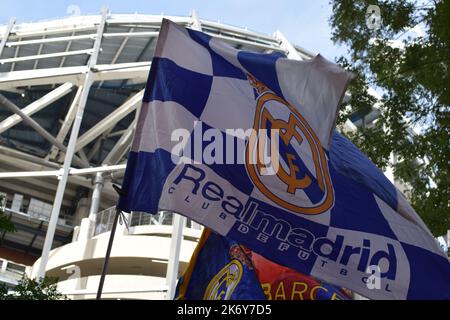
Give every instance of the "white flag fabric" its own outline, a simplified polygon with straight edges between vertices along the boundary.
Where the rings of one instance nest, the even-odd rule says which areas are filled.
[[[450,298],[450,264],[426,226],[403,197],[374,164],[343,136],[333,131],[338,107],[351,75],[319,55],[308,61],[292,61],[279,54],[263,54],[237,50],[206,34],[184,28],[164,19],[161,29],[127,166],[118,207],[125,211],[141,211],[154,214],[159,210],[169,210],[179,213],[247,246],[273,261],[333,284],[348,288],[370,298],[387,299],[417,299]],[[273,145],[278,152],[266,159]]]

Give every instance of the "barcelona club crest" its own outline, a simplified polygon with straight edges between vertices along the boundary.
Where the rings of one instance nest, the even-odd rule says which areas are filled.
[[[247,78],[257,94],[253,129],[246,148],[246,166],[250,179],[262,194],[270,200],[281,207],[296,213],[311,215],[320,214],[330,209],[335,201],[325,153],[319,140],[312,129],[296,108],[280,97],[248,73]]]

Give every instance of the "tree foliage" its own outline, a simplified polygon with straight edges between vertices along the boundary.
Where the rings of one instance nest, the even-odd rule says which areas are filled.
[[[24,276],[11,293],[5,285],[0,285],[0,300],[57,300],[66,299],[66,297],[57,291],[57,279],[46,278],[42,281],[38,281]],[[14,225],[4,213],[2,210],[2,205],[4,200],[0,194],[0,232],[15,232],[16,230]]]
[[[2,195],[0,195],[0,232],[15,232],[16,230],[14,225],[5,214],[3,210],[2,211],[2,206],[4,199]]]
[[[63,300],[67,299],[65,295],[61,294],[57,289],[57,283],[56,279],[46,278],[42,281],[38,281],[24,276],[19,282],[17,286],[15,287],[13,292],[8,292],[8,289],[4,286],[0,286],[0,300]]]
[[[381,1],[347,0],[331,0],[333,11],[330,21],[333,31],[333,42],[348,47],[348,54],[337,59],[338,63],[355,73],[357,77],[349,89],[351,97],[339,118],[343,122],[350,113],[357,112],[367,114],[377,100],[368,92],[371,87],[382,96],[377,102],[381,115],[373,127],[360,129],[349,137],[380,167],[385,168],[392,152],[397,156],[397,161],[393,166],[395,178],[411,186],[409,196],[412,204],[435,235],[443,235],[450,227],[450,80],[449,70],[450,54],[450,0],[421,2],[402,0]],[[368,16],[366,12],[369,5],[378,5],[381,13],[381,27],[373,29],[369,28],[366,22]],[[412,134],[412,127],[421,129],[419,134]],[[422,30],[423,34],[413,31]]]

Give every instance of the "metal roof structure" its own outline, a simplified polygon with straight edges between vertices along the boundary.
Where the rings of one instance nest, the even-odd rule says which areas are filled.
[[[239,49],[260,52],[281,52],[294,59],[310,59],[314,54],[290,43],[278,30],[274,35],[267,35],[241,28],[198,18],[195,12],[186,17],[136,14],[112,14],[104,10],[101,15],[78,16],[39,22],[16,24],[14,18],[0,29],[0,191],[8,195],[8,204],[14,205],[13,194],[22,194],[25,200],[18,208],[6,210],[14,221],[25,221],[17,234],[5,234],[3,245],[38,256],[43,246],[45,230],[55,228],[57,236],[54,240],[59,244],[70,238],[70,232],[75,222],[70,222],[80,209],[81,199],[90,198],[89,213],[94,215],[100,209],[108,208],[116,203],[117,196],[111,184],[121,182],[138,108],[142,98],[162,19],[167,18],[181,25],[202,31],[214,37],[219,38]],[[30,218],[30,203],[33,198],[48,204],[55,203],[60,220],[48,223],[48,216]],[[61,210],[55,200],[55,193],[60,194]],[[48,241],[51,247],[53,241],[53,234]]]

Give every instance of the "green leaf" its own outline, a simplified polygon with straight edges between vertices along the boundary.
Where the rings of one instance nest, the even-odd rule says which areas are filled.
[[[414,207],[435,235],[445,234],[450,228],[450,76],[449,68],[450,56],[450,0],[430,2],[421,5],[414,1],[398,0],[392,1],[332,0],[333,14],[330,19],[332,30],[332,39],[335,43],[346,45],[348,49],[348,56],[337,58],[337,63],[358,75],[349,88],[351,98],[341,109],[337,123],[343,123],[351,114],[367,115],[374,110],[375,98],[367,93],[370,86],[383,96],[377,103],[380,114],[374,127],[364,127],[348,137],[375,163],[382,169],[389,163],[391,152],[397,156],[397,162],[393,164],[395,178],[406,186],[405,192]],[[378,30],[370,30],[366,25],[366,10],[369,5],[379,5],[383,24]],[[423,37],[406,37],[405,33],[418,24],[425,33]],[[419,135],[411,135],[412,125],[422,129]]]

